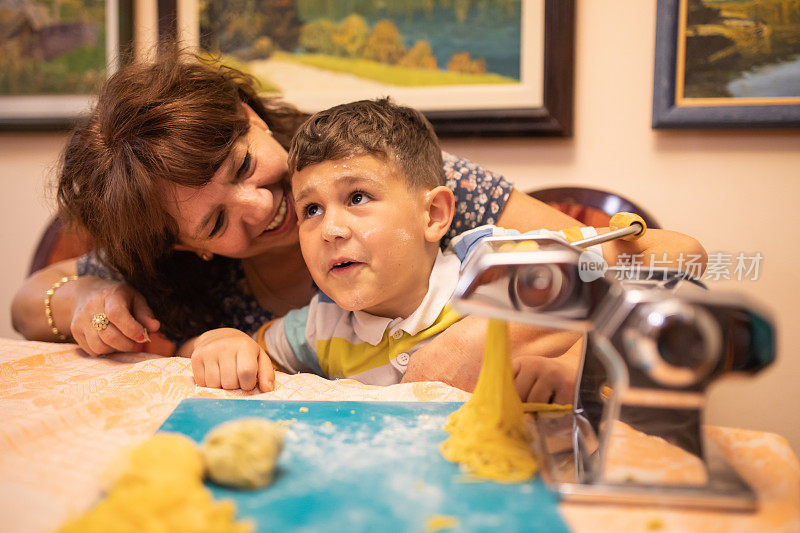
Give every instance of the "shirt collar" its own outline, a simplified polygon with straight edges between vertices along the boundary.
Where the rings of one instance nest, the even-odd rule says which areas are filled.
[[[379,344],[388,327],[394,331],[401,329],[410,335],[415,335],[424,329],[432,325],[450,299],[456,287],[460,266],[460,262],[457,256],[452,253],[443,254],[439,249],[429,280],[427,292],[419,306],[406,319],[381,317],[361,311],[353,311],[353,327],[357,336],[373,346]]]

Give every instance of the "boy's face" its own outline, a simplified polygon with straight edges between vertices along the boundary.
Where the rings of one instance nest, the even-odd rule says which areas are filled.
[[[311,165],[293,175],[292,186],[299,224],[300,245],[308,268],[319,288],[347,311],[362,310],[378,316],[393,317],[406,317],[416,309],[427,291],[430,268],[430,244],[425,240],[426,209],[425,190],[410,188],[396,164],[370,155],[363,155]]]

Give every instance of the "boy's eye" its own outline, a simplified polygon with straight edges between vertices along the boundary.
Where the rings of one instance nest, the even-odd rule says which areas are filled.
[[[369,202],[369,197],[365,193],[361,192],[353,192],[350,198],[351,205],[359,205]]]
[[[304,218],[311,218],[320,214],[321,212],[321,207],[317,204],[310,204],[303,209]]]

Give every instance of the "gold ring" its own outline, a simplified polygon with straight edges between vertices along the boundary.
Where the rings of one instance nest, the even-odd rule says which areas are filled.
[[[98,331],[102,331],[106,329],[110,322],[108,318],[105,313],[98,313],[93,316],[91,323],[93,328]]]

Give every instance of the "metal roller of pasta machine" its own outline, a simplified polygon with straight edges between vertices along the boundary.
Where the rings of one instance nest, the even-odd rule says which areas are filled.
[[[633,233],[635,226],[572,244],[558,237],[527,235],[485,238],[465,262],[453,299],[459,312],[586,333],[571,414],[543,413],[536,416],[537,446],[543,457],[543,476],[548,486],[570,501],[635,503],[746,510],[756,509],[755,494],[703,435],[702,412],[709,383],[731,371],[755,373],[774,361],[774,326],[768,315],[746,297],[705,290],[678,270],[654,268],[607,268],[603,260],[583,247]],[[645,443],[654,459],[650,462],[619,452],[621,442],[634,434]]]

